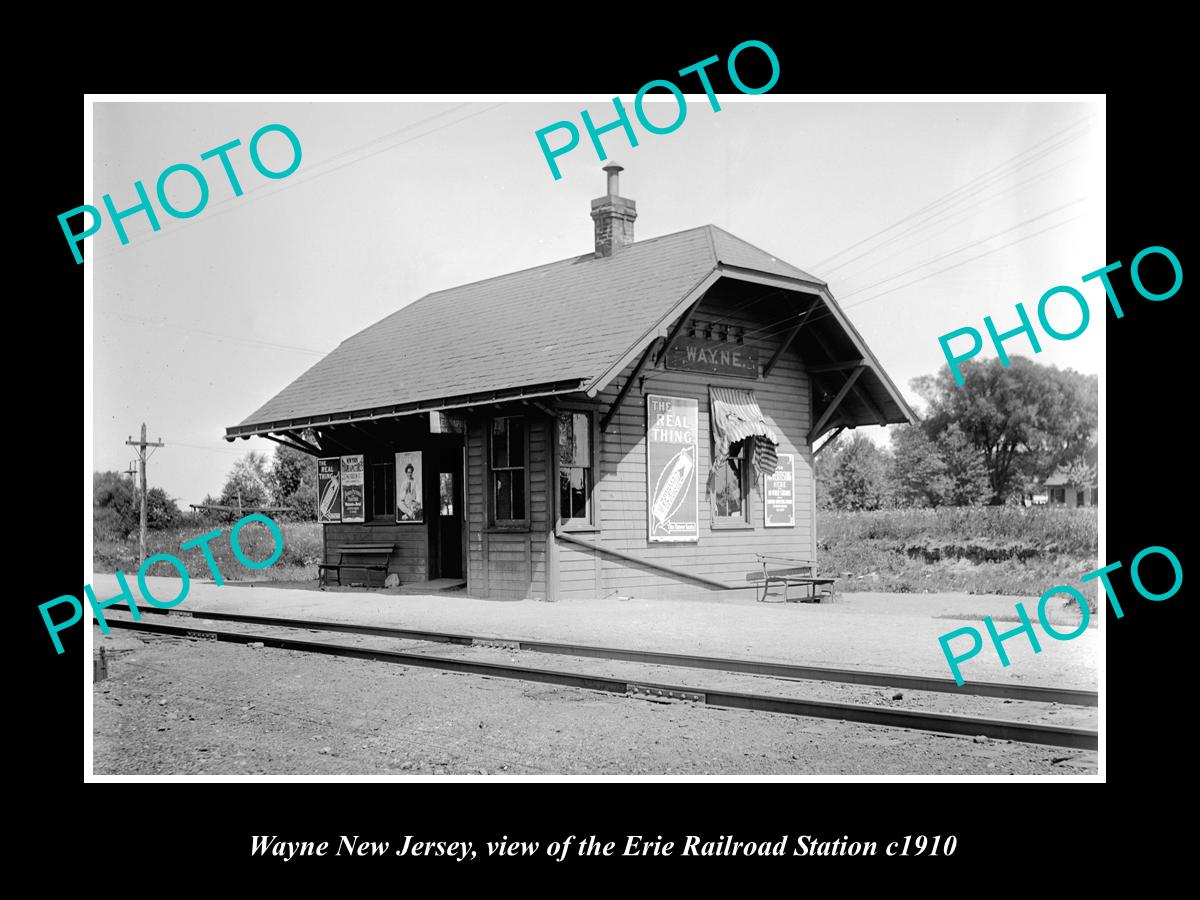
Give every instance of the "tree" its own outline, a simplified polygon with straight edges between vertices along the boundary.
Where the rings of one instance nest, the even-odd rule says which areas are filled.
[[[844,510],[863,510],[878,509],[886,505],[890,498],[888,455],[863,434],[855,434],[850,441],[831,447],[829,452],[818,457],[818,484],[824,481],[825,489],[818,492],[818,505],[825,504],[825,508]]]
[[[906,425],[893,430],[891,437],[893,451],[892,466],[892,478],[897,499],[904,505],[936,507],[948,503],[953,484],[947,473],[947,464],[943,458],[939,445],[929,439],[919,425]]]
[[[140,500],[131,479],[119,472],[109,471],[93,473],[93,526],[121,537],[127,536],[140,526]],[[177,524],[182,515],[176,503],[162,488],[154,487],[147,494],[147,524],[149,529],[167,529]]]
[[[290,447],[278,445],[266,479],[273,505],[291,508],[293,517],[302,520],[315,520],[317,497],[317,466],[315,457]]]
[[[939,436],[937,444],[941,457],[946,467],[945,475],[950,485],[945,500],[946,505],[969,506],[978,504],[988,497],[990,485],[986,463],[982,454],[973,444],[957,423],[951,423]]]
[[[1097,474],[1096,467],[1084,459],[1080,458],[1065,466],[1061,470],[1066,477],[1069,484],[1077,488],[1089,489],[1095,487],[1097,482]]]
[[[930,437],[938,438],[956,423],[973,446],[982,452],[988,477],[990,502],[999,505],[1022,490],[1028,479],[1046,477],[1060,465],[1081,457],[1097,424],[1098,378],[1037,363],[1022,357],[1011,357],[1009,366],[1002,366],[999,360],[969,360],[960,365],[965,384],[959,388],[946,365],[934,376],[923,376],[910,382],[914,390],[930,405],[924,428]]]
[[[267,506],[270,499],[267,477],[267,458],[265,454],[250,450],[245,456],[235,462],[228,475],[218,502],[222,505],[239,506]]]

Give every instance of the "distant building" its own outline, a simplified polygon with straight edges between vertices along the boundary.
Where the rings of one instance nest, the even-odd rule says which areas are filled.
[[[1061,468],[1044,481],[1044,491],[1048,496],[1048,505],[1057,506],[1065,506],[1071,508],[1098,505],[1098,486],[1094,483],[1098,457],[1095,442],[1084,456],[1083,461],[1089,466],[1092,473],[1091,484],[1076,483],[1067,470]]]

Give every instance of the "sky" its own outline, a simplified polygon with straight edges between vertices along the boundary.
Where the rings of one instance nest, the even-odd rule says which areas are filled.
[[[563,178],[555,181],[534,136],[540,128],[590,112],[597,125],[613,119],[610,98],[584,97],[544,102],[446,99],[435,102],[98,102],[93,105],[93,206],[107,193],[119,211],[137,203],[134,181],[141,180],[152,197],[159,174],[173,163],[190,163],[206,173],[209,204],[192,219],[172,219],[157,208],[162,229],[155,233],[142,213],[124,220],[130,243],[122,246],[110,222],[84,244],[93,306],[93,470],[126,470],[136,455],[124,442],[146,421],[150,438],[166,443],[150,460],[149,480],[185,505],[219,493],[232,462],[251,449],[272,453],[275,445],[261,438],[227,444],[222,436],[346,338],[430,292],[586,253],[593,247],[590,201],[606,193],[602,165],[584,132],[579,147],[557,159]],[[909,402],[920,406],[908,382],[945,364],[937,337],[991,315],[1002,330],[1018,325],[1014,304],[1021,301],[1033,318],[1041,295],[1058,284],[1077,288],[1094,313],[1084,335],[1067,343],[1044,339],[1036,361],[1104,376],[1104,288],[1080,277],[1110,262],[1104,255],[1104,111],[1102,102],[800,102],[784,97],[722,96],[716,113],[702,94],[688,97],[687,118],[673,134],[652,135],[635,123],[637,148],[618,129],[603,136],[609,158],[624,166],[619,191],[637,202],[639,240],[713,223],[828,282],[833,294]],[[263,178],[249,161],[247,146],[258,128],[277,122],[292,128],[302,145],[301,165],[285,179]],[[229,154],[245,193],[235,197],[217,159],[201,161],[199,154],[237,138],[243,143]],[[287,140],[275,132],[259,145],[266,166],[282,170],[292,159]],[[186,175],[173,175],[167,195],[182,210],[195,205],[199,191]],[[1050,309],[1050,324],[1067,333],[1079,323],[1079,310],[1059,298]],[[651,121],[666,123],[675,115],[675,102],[646,104]],[[1033,355],[1023,337],[1006,345],[1010,354]],[[886,428],[861,429],[884,443]]]

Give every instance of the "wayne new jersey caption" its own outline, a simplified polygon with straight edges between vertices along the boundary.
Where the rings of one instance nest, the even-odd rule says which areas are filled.
[[[830,840],[804,834],[790,839],[786,834],[777,841],[752,842],[735,840],[732,835],[723,835],[714,840],[688,834],[682,842],[632,835],[626,837],[622,847],[615,841],[601,841],[595,835],[581,838],[571,835],[562,840],[549,842],[509,840],[506,835],[497,841],[487,841],[484,849],[487,856],[512,857],[550,856],[562,862],[567,856],[628,856],[651,857],[682,856],[875,856],[880,854],[879,841],[854,841],[846,836]],[[472,841],[423,841],[407,834],[394,850],[391,841],[366,841],[359,836],[340,835],[336,842],[322,841],[282,841],[276,836],[253,836],[251,855],[279,857],[286,863],[297,857],[326,856],[382,856],[447,857],[459,862],[474,859],[479,855]],[[888,856],[951,856],[958,846],[955,835],[906,835],[884,844],[884,854]]]

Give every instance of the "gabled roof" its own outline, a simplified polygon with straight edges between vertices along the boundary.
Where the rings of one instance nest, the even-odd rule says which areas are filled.
[[[751,272],[785,280],[791,287],[830,298],[824,282],[715,226],[709,225],[633,243],[608,258],[591,253],[429,294],[347,339],[269,401],[227,432],[227,438],[414,411],[462,406],[506,396],[531,396],[574,392],[593,385],[621,359],[648,341],[669,315],[715,273]],[[884,385],[875,385],[899,422],[911,419],[911,412],[879,368]]]

